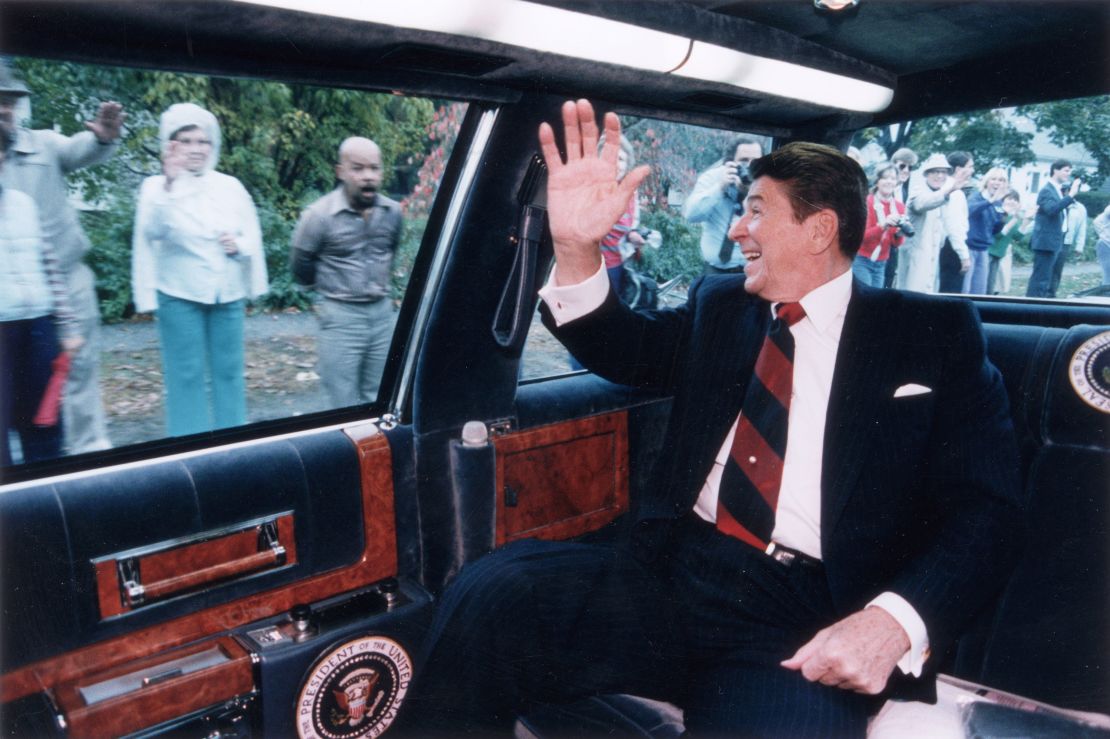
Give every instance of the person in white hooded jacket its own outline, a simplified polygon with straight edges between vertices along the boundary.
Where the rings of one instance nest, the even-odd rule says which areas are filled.
[[[251,197],[238,179],[215,171],[221,144],[219,124],[210,112],[190,102],[171,105],[160,118],[159,136],[162,144],[162,174],[147,178],[141,185],[133,237],[132,290],[137,312],[156,312],[162,352],[167,432],[171,435],[184,435],[243,424],[247,421],[243,349],[245,302],[266,293],[268,284],[259,220]]]

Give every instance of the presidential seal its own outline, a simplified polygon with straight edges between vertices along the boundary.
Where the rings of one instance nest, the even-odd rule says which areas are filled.
[[[1110,331],[1105,331],[1094,336],[1083,343],[1072,356],[1069,366],[1069,379],[1077,395],[1089,405],[1104,413],[1110,414]]]
[[[368,636],[344,643],[321,658],[312,669],[300,692],[296,708],[297,733],[301,739],[350,739],[381,736],[394,721],[411,679],[411,660],[403,647],[391,639],[379,636]]]

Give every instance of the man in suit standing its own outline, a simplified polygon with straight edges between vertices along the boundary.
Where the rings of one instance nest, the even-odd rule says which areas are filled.
[[[849,265],[864,231],[867,182],[859,165],[831,147],[793,143],[755,161],[744,215],[731,230],[748,260],[744,275],[709,275],[693,283],[685,306],[638,314],[621,305],[608,288],[597,245],[648,168],[637,168],[618,184],[614,178],[616,146],[595,153],[599,132],[591,105],[583,100],[562,107],[568,160],[562,162],[551,126],[541,125],[540,141],[548,167],[548,208],[557,266],[542,294],[544,321],[587,367],[609,380],[674,396],[665,450],[623,533],[609,543],[518,542],[472,564],[445,591],[406,710],[420,732],[505,729],[535,701],[561,701],[608,692],[632,692],[673,701],[683,708],[686,729],[696,736],[864,736],[867,718],[889,693],[929,697],[937,659],[989,598],[1011,564],[1019,508],[1015,443],[1000,374],[987,362],[981,328],[970,304],[853,284]],[[612,112],[605,117],[606,141],[619,141],[620,122]]]
[[[1051,165],[1048,181],[1038,194],[1036,215],[1030,242],[1034,257],[1033,270],[1028,284],[1026,296],[1031,297],[1055,298],[1067,255],[1064,246],[1064,235],[1067,225],[1067,208],[1072,204],[1081,184],[1078,178],[1072,182],[1066,194],[1062,188],[1071,176],[1072,166],[1069,161],[1060,158]]]

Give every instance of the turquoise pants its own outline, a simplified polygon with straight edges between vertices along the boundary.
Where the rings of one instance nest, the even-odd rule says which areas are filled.
[[[245,424],[247,420],[243,338],[245,305],[244,299],[228,303],[206,304],[176,298],[159,292],[157,316],[162,353],[167,433],[174,437]]]

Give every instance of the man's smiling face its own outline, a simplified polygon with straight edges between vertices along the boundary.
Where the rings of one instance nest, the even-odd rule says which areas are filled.
[[[817,215],[808,217],[799,223],[795,218],[787,185],[768,177],[760,177],[753,182],[745,203],[745,213],[730,230],[729,237],[740,244],[742,252],[748,261],[745,267],[745,291],[772,302],[794,302],[824,281],[819,271],[824,261],[814,255],[812,248],[813,229],[809,221]]]

